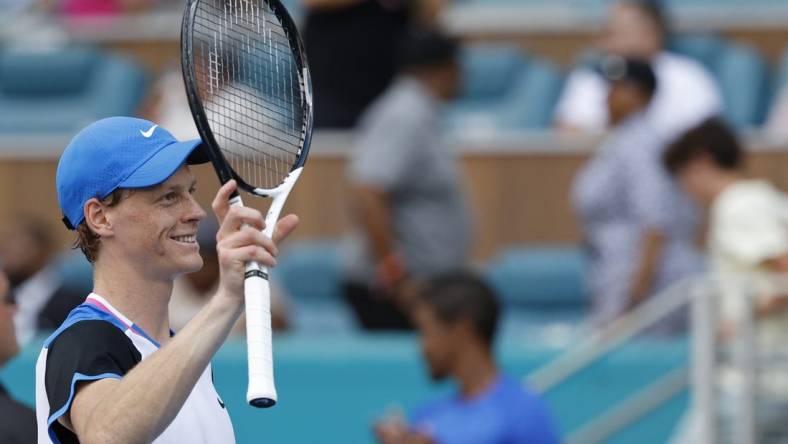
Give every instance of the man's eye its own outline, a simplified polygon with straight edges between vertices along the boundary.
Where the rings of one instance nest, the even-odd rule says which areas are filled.
[[[163,198],[164,201],[169,201],[169,202],[177,200],[178,196],[177,193],[173,192],[172,192],[164,195]]]

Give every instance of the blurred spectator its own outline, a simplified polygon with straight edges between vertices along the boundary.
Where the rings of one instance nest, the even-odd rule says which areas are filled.
[[[203,267],[196,272],[180,276],[174,281],[172,294],[169,305],[170,328],[176,331],[180,330],[197,314],[216,292],[219,281],[219,266],[216,245],[216,236],[219,226],[215,218],[210,216],[199,223],[197,235],[197,241],[203,261]],[[284,304],[281,298],[281,290],[277,287],[271,286],[271,306],[272,328],[276,331],[285,330],[288,326],[288,319]],[[237,333],[243,333],[245,326],[242,318],[233,330]]]
[[[456,42],[442,35],[425,29],[410,29],[403,40],[399,54],[402,72],[390,89],[365,113],[349,170],[357,229],[345,240],[344,295],[355,311],[361,326],[372,329],[391,329],[406,328],[410,325],[403,311],[412,282],[460,267],[466,262],[470,242],[470,218],[462,191],[455,157],[443,140],[440,120],[442,103],[455,95],[459,84]]]
[[[12,399],[0,383],[0,436],[4,444],[27,444],[36,442],[36,421],[35,412],[28,407]],[[16,339],[13,320],[15,306],[9,290],[9,285],[5,275],[0,270],[0,369],[19,352],[19,346]]]
[[[396,46],[409,20],[409,1],[403,0],[304,0],[308,10],[305,20],[303,38],[313,82],[315,113],[315,127],[351,128],[355,125],[362,112],[388,86],[395,74],[395,55]]]
[[[744,171],[744,153],[733,131],[718,119],[711,119],[689,131],[671,145],[664,155],[665,164],[689,194],[709,211],[708,251],[715,274],[729,284],[722,289],[721,312],[723,338],[729,337],[746,312],[741,293],[728,291],[732,281],[745,275],[752,278],[763,272],[788,273],[788,197],[763,180],[748,178]],[[788,373],[765,362],[758,364],[760,390],[757,398],[760,404],[756,410],[760,437],[757,442],[786,442],[788,435]],[[759,356],[768,357],[783,352],[788,338],[788,297],[765,292],[755,302],[757,348]],[[735,412],[735,394],[739,392],[741,380],[739,371],[724,365],[719,371],[723,392],[722,404],[726,404],[720,413],[727,416],[723,422],[732,423],[740,412]],[[690,429],[681,431],[684,435],[678,442],[692,443],[697,442]]]
[[[495,296],[489,287],[472,275],[456,272],[433,279],[414,305],[414,320],[419,332],[423,355],[433,380],[454,379],[460,393],[427,404],[416,410],[407,425],[402,418],[391,417],[376,425],[375,433],[382,444],[428,443],[452,444],[460,443],[557,444],[559,440],[553,421],[543,401],[516,380],[501,373],[493,355],[494,342],[499,314],[499,306]]]
[[[37,219],[29,217],[22,217],[15,220],[0,236],[0,254],[3,270],[7,275],[19,309],[14,317],[17,338],[21,344],[25,344],[40,330],[50,330],[56,328],[66,317],[71,310],[81,303],[87,295],[81,294],[72,294],[62,289],[60,278],[51,260],[55,249],[54,242],[47,225]]]
[[[766,132],[773,140],[780,143],[784,143],[788,142],[788,83],[779,90],[775,99],[774,104],[769,114],[766,126]]]
[[[598,45],[603,52],[631,58],[647,60],[652,64],[660,86],[649,107],[647,115],[660,135],[667,140],[672,139],[688,128],[711,116],[718,114],[722,108],[722,100],[714,80],[701,64],[689,58],[665,51],[665,42],[669,31],[666,20],[656,0],[624,0],[614,3],[605,34]],[[555,119],[558,126],[564,130],[600,133],[614,123],[605,106],[608,85],[597,73],[587,68],[580,68],[571,73],[557,106]]]
[[[109,15],[127,12],[134,12],[139,11],[155,3],[157,0],[45,0],[54,4],[55,9],[69,15]]]
[[[28,10],[33,8],[40,0],[0,0],[0,10],[4,11],[5,14],[11,14],[15,13],[24,12]]]
[[[665,146],[646,115],[646,109],[659,86],[650,65],[643,61],[612,56],[602,62],[600,73],[609,83],[608,109],[614,129],[596,155],[585,165],[573,184],[572,199],[581,223],[590,258],[590,286],[592,294],[594,322],[598,325],[612,321],[668,285],[700,269],[701,259],[693,244],[697,226],[694,208],[673,183],[659,160]],[[666,334],[681,327],[677,320],[671,319],[657,329]]]
[[[190,110],[180,67],[168,67],[156,82],[149,95],[141,112],[142,117],[154,122],[159,122],[162,127],[167,128],[174,137],[179,140],[187,140],[200,138]]]

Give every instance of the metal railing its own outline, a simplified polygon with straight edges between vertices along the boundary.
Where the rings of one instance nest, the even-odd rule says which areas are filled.
[[[788,276],[768,275],[725,277],[705,275],[679,282],[652,298],[622,318],[590,335],[564,354],[527,377],[528,384],[540,392],[549,391],[681,308],[690,307],[690,346],[689,369],[682,367],[671,371],[597,416],[569,435],[565,442],[572,444],[591,444],[604,441],[662,405],[689,387],[691,394],[690,414],[684,419],[692,422],[692,444],[717,444],[717,421],[718,401],[717,384],[718,356],[723,346],[730,356],[729,366],[740,375],[741,384],[738,388],[736,421],[730,427],[735,444],[755,444],[758,431],[756,417],[758,378],[764,360],[757,347],[757,323],[754,300],[761,295],[788,294]],[[719,299],[724,292],[727,297],[741,298],[742,314],[735,319],[733,327],[734,335],[723,345],[720,339]],[[782,359],[779,364],[785,365],[788,360]]]
[[[689,303],[692,280],[685,280],[675,284],[610,324],[592,333],[570,350],[555,360],[539,369],[527,377],[527,383],[536,390],[543,393],[552,389],[641,333],[652,327]],[[569,444],[589,444],[601,442],[639,419],[683,391],[688,386],[686,368],[680,368],[670,372],[604,412],[566,437],[565,441]]]

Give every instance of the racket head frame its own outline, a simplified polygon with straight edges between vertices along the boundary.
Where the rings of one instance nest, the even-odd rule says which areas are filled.
[[[203,145],[204,152],[213,165],[222,184],[235,179],[239,188],[251,194],[262,197],[272,197],[284,191],[279,189],[287,185],[287,178],[277,187],[273,189],[258,188],[250,184],[234,171],[225,158],[214,136],[196,87],[193,40],[193,27],[199,3],[206,0],[188,0],[181,26],[181,59],[182,73],[190,109]],[[304,46],[292,17],[279,0],[257,0],[269,6],[286,31],[291,49],[297,49],[293,53],[297,66],[300,71],[304,97],[304,109],[305,121],[303,142],[295,163],[291,168],[291,172],[304,166],[310,149],[314,120],[312,83]]]

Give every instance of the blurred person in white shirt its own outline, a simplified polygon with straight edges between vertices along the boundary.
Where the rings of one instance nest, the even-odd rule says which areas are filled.
[[[708,209],[709,225],[707,247],[714,271],[724,275],[766,272],[788,272],[788,197],[765,180],[749,178],[744,171],[744,153],[732,130],[719,119],[709,119],[686,133],[673,143],[664,154],[665,164],[678,180],[684,190],[699,204]],[[758,313],[765,317],[778,316],[776,325],[782,333],[781,338],[788,339],[788,303],[781,298],[768,298],[757,306]],[[744,311],[740,300],[723,302],[723,316],[738,317]]]
[[[737,353],[734,341],[730,341],[739,322],[747,315],[744,294],[737,289],[744,278],[762,291],[754,296],[753,315],[756,319],[756,348],[760,356],[778,353],[788,345],[788,298],[781,292],[769,289],[766,273],[788,273],[788,197],[765,180],[749,178],[744,171],[744,152],[732,130],[719,119],[709,119],[681,136],[665,152],[663,160],[683,189],[709,212],[707,247],[715,276],[721,280],[720,330],[728,352]],[[770,368],[764,361],[760,365],[757,417],[760,442],[788,442],[788,372],[779,368]],[[718,372],[723,402],[719,412],[730,420],[722,422],[728,426],[739,413],[735,411],[737,393],[742,385],[742,374],[730,365],[722,365]],[[685,429],[682,442],[698,442]]]
[[[200,138],[189,107],[182,75],[179,66],[168,66],[155,83],[141,110],[141,115],[149,120],[160,123],[162,127],[167,128],[174,137],[179,140],[186,140]]]
[[[700,63],[689,58],[666,51],[665,46],[668,28],[664,14],[655,0],[620,0],[613,5],[605,33],[596,45],[602,52],[632,58],[649,60],[653,67],[660,87],[651,104],[647,114],[656,130],[667,140],[673,139],[685,130],[712,116],[719,114],[722,109],[722,100],[715,81]],[[610,126],[610,119],[605,103],[608,92],[608,84],[592,68],[577,68],[569,76],[555,113],[555,124],[559,129],[570,132],[589,133],[602,133]]]

